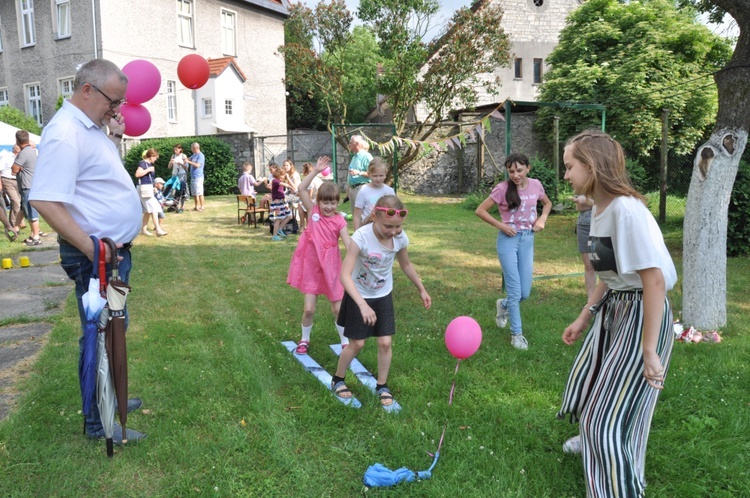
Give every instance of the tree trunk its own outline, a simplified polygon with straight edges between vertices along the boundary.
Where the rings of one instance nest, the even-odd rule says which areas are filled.
[[[726,253],[728,206],[740,159],[745,148],[750,127],[750,23],[745,10],[747,0],[713,2],[729,10],[738,22],[741,32],[729,65],[715,75],[719,98],[719,107],[715,129],[709,141],[700,147],[696,155],[686,207],[684,225],[683,260],[683,322],[702,330],[711,330],[726,326],[726,292],[727,286]],[[726,7],[734,7],[740,11],[734,12]]]

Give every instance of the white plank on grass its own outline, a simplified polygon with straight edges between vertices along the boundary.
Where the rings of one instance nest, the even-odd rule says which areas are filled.
[[[331,391],[335,398],[344,404],[356,408],[361,408],[361,403],[353,396],[350,398],[343,398],[335,395],[331,390],[331,386],[332,376],[319,365],[309,354],[301,355],[295,353],[297,345],[294,341],[285,341],[280,343],[302,364],[306,371],[313,374],[329,391]]]

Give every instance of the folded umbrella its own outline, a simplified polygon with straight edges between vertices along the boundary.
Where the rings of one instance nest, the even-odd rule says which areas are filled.
[[[107,323],[105,341],[117,402],[117,410],[122,430],[122,442],[127,443],[126,427],[127,419],[128,384],[127,359],[127,353],[125,337],[126,328],[125,323],[125,308],[127,296],[131,288],[119,278],[117,247],[111,239],[103,238],[104,242],[109,245],[111,256],[110,262],[112,271],[112,275],[107,287],[107,300],[109,311],[109,319]]]
[[[82,410],[84,417],[84,435],[86,430],[85,419],[91,412],[93,406],[96,384],[97,334],[100,314],[107,301],[101,294],[101,283],[97,273],[99,266],[100,245],[98,239],[92,236],[91,238],[94,243],[94,270],[89,281],[88,291],[82,295],[82,302],[86,318],[83,330],[84,345],[82,356],[82,360],[79,365],[79,375],[82,399]]]
[[[104,328],[97,335],[97,406],[99,410],[102,425],[105,433],[107,454],[109,458],[113,458],[113,443],[115,403],[115,393],[110,370],[109,359],[106,348]],[[108,322],[108,310],[104,310],[101,314],[104,320]]]

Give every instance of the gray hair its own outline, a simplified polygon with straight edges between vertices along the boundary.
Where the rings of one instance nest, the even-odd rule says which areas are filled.
[[[117,65],[110,61],[105,59],[93,59],[79,68],[74,79],[74,90],[79,90],[87,83],[95,85],[98,87],[104,86],[113,76],[118,78],[122,84],[127,84],[128,78],[120,69]]]
[[[363,138],[363,136],[359,135],[353,135],[350,140],[350,142],[354,142],[356,143],[366,151],[370,150],[370,145],[368,141]]]

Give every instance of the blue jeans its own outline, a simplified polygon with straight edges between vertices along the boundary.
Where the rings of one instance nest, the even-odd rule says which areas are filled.
[[[82,302],[82,295],[88,291],[89,281],[93,271],[93,262],[75,247],[61,242],[60,249],[61,266],[67,274],[75,283],[75,290],[82,332],[79,342],[79,373],[82,365],[84,344],[83,330],[86,322],[86,318]],[[122,249],[117,252],[123,258],[119,263],[119,278],[128,284],[132,263],[130,249]],[[94,404],[93,408],[85,421],[87,434],[92,434],[102,430],[101,420],[97,406]],[[129,318],[126,304],[125,313],[125,321],[127,330]],[[107,264],[107,277],[111,277],[111,267]]]
[[[521,230],[513,238],[500,231],[497,240],[497,253],[502,268],[506,290],[506,298],[502,300],[502,304],[509,312],[510,331],[514,335],[522,334],[522,327],[520,309],[520,303],[529,297],[532,283],[534,248],[534,232],[530,230]]]

